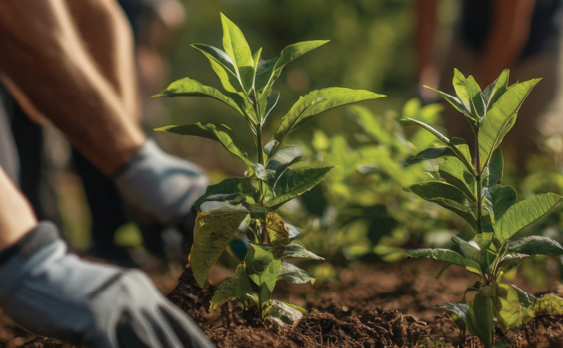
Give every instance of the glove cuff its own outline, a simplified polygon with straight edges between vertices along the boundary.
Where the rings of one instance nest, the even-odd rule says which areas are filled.
[[[15,244],[0,252],[0,269],[12,259],[18,257],[24,260],[28,259],[44,247],[51,244],[59,239],[59,235],[58,230],[55,224],[49,221],[43,221],[35,225],[37,226],[25,235]]]
[[[163,151],[159,147],[154,140],[148,138],[142,146],[139,149],[138,153],[134,156],[126,163],[121,166],[112,174],[110,176],[113,180],[121,176],[128,171],[128,169],[134,166],[138,162],[140,162],[146,158],[154,155],[155,154],[160,155]]]

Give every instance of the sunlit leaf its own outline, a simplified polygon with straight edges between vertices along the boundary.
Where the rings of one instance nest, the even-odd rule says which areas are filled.
[[[563,197],[552,193],[546,193],[532,196],[510,207],[504,214],[498,223],[498,230],[495,231],[497,238],[501,243],[510,238],[519,231],[543,216],[556,206],[563,198]]]
[[[319,114],[327,110],[344,105],[372,99],[380,98],[385,96],[364,90],[355,90],[343,88],[327,88],[314,91],[300,98],[282,119],[281,123],[275,133],[274,138],[281,144],[289,133],[312,119]]]
[[[456,265],[466,267],[470,267],[480,271],[480,265],[476,262],[472,260],[468,259],[457,253],[451,250],[447,249],[442,249],[438,248],[434,249],[428,249],[416,249],[407,251],[407,257],[412,258],[431,258],[436,260],[450,263]]]
[[[234,133],[228,126],[221,124],[215,124],[209,123],[204,125],[199,122],[194,124],[178,126],[174,125],[157,128],[154,131],[164,131],[177,134],[197,136],[215,140],[221,143],[227,150],[241,159],[249,166],[253,168],[253,162],[250,161],[242,143]]]
[[[212,68],[221,81],[223,87],[227,92],[234,93],[243,92],[243,88],[237,76],[237,70],[231,58],[223,51],[215,47],[203,44],[193,44],[190,45],[200,51],[209,61]]]
[[[225,95],[218,90],[212,87],[204,85],[197,81],[186,77],[182,79],[172,82],[166,89],[155,96],[156,97],[177,97],[181,96],[194,97],[209,97],[220,101],[230,106],[244,116],[247,117],[245,113],[236,102],[235,100]]]
[[[477,186],[475,178],[467,169],[461,161],[455,157],[449,157],[439,168],[439,173],[440,177],[460,190],[471,200],[475,203],[477,200],[476,196]]]
[[[292,241],[291,243],[283,247],[277,248],[284,259],[287,258],[303,259],[310,260],[318,260],[323,261],[323,258],[309,251],[300,243],[296,241]]]
[[[314,279],[303,270],[291,263],[283,260],[279,273],[279,280],[283,280],[290,283],[299,284],[304,284],[309,282]]]
[[[524,100],[528,96],[532,89],[541,79],[534,79],[528,81],[512,85],[493,105],[481,122],[478,138],[479,142],[479,152],[481,159],[481,166],[483,167],[487,165],[492,153],[500,144],[503,137],[515,121],[515,115],[518,111]]]
[[[242,31],[231,21],[226,16],[221,13],[221,18],[223,29],[223,45],[225,52],[232,60],[239,72],[239,76],[246,90],[250,90],[253,81],[254,63],[250,49]]]
[[[539,255],[558,256],[563,255],[563,246],[556,241],[550,238],[541,236],[530,236],[517,240],[513,241],[509,241],[506,246],[506,250],[509,252],[530,255]]]

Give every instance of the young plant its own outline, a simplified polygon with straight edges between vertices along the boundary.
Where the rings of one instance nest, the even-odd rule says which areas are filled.
[[[293,44],[283,49],[280,57],[269,60],[261,60],[261,48],[252,54],[242,31],[225,16],[221,14],[224,50],[203,44],[192,45],[209,59],[212,68],[222,82],[223,92],[188,78],[175,81],[157,96],[197,96],[214,98],[234,108],[246,122],[254,135],[256,159],[250,157],[239,139],[227,125],[211,123],[161,127],[156,130],[186,135],[200,136],[218,141],[230,152],[241,159],[248,166],[244,178],[229,178],[218,184],[209,186],[206,192],[193,206],[197,213],[190,263],[197,283],[203,287],[209,270],[237,234],[246,236],[250,242],[248,253],[236,270],[236,275],[220,283],[212,299],[210,309],[214,310],[230,300],[237,300],[247,308],[256,310],[263,319],[268,319],[279,325],[290,324],[301,316],[304,310],[297,306],[269,298],[278,280],[301,284],[312,280],[311,276],[286,260],[291,259],[323,260],[293,239],[300,233],[297,228],[285,222],[276,212],[283,204],[307,191],[319,183],[333,167],[306,168],[294,169],[290,166],[301,159],[299,148],[285,144],[286,136],[322,112],[343,105],[384,96],[367,91],[338,88],[330,88],[314,91],[300,98],[283,117],[271,141],[263,147],[263,127],[279,98],[279,94],[272,93],[272,86],[288,63],[306,53],[323,45],[329,41],[309,41]]]
[[[473,237],[467,241],[457,236],[452,239],[458,244],[461,254],[447,249],[424,249],[410,250],[407,255],[412,258],[430,258],[461,266],[481,277],[479,281],[467,288],[466,293],[474,293],[473,297],[464,303],[448,304],[442,307],[447,310],[462,332],[466,329],[478,336],[487,348],[493,345],[493,324],[494,318],[503,332],[515,328],[531,319],[542,308],[559,299],[552,297],[539,300],[512,285],[502,282],[501,277],[504,272],[517,266],[521,261],[534,255],[563,255],[563,247],[551,238],[532,236],[519,239],[515,238],[517,233],[547,213],[561,201],[563,197],[551,193],[534,195],[518,202],[513,187],[501,185],[503,173],[503,157],[499,147],[504,137],[515,123],[519,108],[539,79],[508,85],[509,70],[504,70],[495,82],[482,91],[471,75],[467,79],[456,69],[453,82],[457,97],[436,91],[457,109],[467,119],[474,134],[475,154],[472,159],[466,140],[456,137],[449,139],[425,123],[408,117],[404,120],[422,127],[437,137],[445,146],[428,148],[415,156],[414,161],[429,160],[439,163],[437,170],[429,172],[431,180],[411,185],[406,189],[426,200],[437,204],[455,213],[467,221],[473,231]]]

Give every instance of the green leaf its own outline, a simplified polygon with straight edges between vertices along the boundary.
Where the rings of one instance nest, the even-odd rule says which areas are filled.
[[[494,298],[494,303],[496,308],[497,320],[503,332],[519,327],[523,322],[523,313],[518,294],[513,287],[508,284],[493,282],[492,285],[496,285],[496,295]]]
[[[479,152],[481,159],[481,166],[484,167],[488,164],[493,151],[499,146],[503,138],[515,121],[515,116],[524,100],[528,96],[532,89],[541,79],[534,79],[524,82],[515,84],[508,89],[493,105],[481,122],[478,138],[479,142]]]
[[[192,209],[199,209],[201,204],[206,201],[227,201],[233,204],[238,204],[242,202],[247,202],[251,204],[255,203],[253,197],[254,191],[247,179],[237,178],[228,178],[217,184],[208,186],[204,195],[203,195],[192,205]]]
[[[439,158],[452,157],[456,157],[452,150],[448,147],[435,147],[433,148],[428,148],[420,152],[415,156],[407,160],[406,163],[408,165],[414,164],[424,160],[430,160]]]
[[[234,93],[244,92],[244,90],[237,76],[237,69],[232,60],[225,52],[215,47],[203,44],[196,44],[198,43],[190,45],[198,50],[208,59],[213,70],[219,78],[223,87],[227,92]]]
[[[473,118],[477,119],[484,116],[485,112],[484,111],[485,107],[483,101],[480,88],[472,76],[465,78],[462,73],[455,69],[454,70],[454,74],[453,83],[456,93],[466,109]]]
[[[281,301],[277,300],[271,300],[270,303],[263,312],[263,316],[266,320],[271,321],[274,325],[279,327],[283,326],[290,325],[302,318],[305,311],[304,309],[298,306]]]
[[[266,217],[265,224],[265,228],[268,234],[270,241],[271,245],[276,246],[284,246],[290,243],[289,231],[286,226],[285,222],[278,214],[274,213],[268,213]]]
[[[277,277],[281,266],[281,259],[275,258],[273,250],[274,250],[271,246],[261,245],[251,243],[251,246],[244,261],[246,266],[246,273],[253,282],[260,287],[264,284],[268,288],[269,292],[273,292],[277,281]]]
[[[472,300],[469,301],[469,308],[470,320],[473,324],[470,328],[470,332],[475,335],[478,336],[486,348],[492,347],[493,341],[493,324],[494,306],[492,297],[485,296],[480,289]]]
[[[220,307],[225,303],[232,300],[239,300],[247,306],[252,305],[257,305],[258,299],[257,293],[253,289],[246,274],[246,269],[244,264],[239,264],[236,270],[236,276],[227,278],[220,283],[215,291],[211,300],[209,310],[213,311]]]
[[[489,186],[500,184],[503,176],[503,171],[504,165],[502,152],[499,146],[492,154],[490,162],[488,166],[489,168]]]
[[[467,242],[456,236],[451,239],[459,245],[462,254],[465,258],[473,261],[479,265],[478,269],[483,275],[486,271],[491,261],[488,257],[488,253],[485,248],[482,247],[474,240]]]
[[[229,241],[250,212],[240,205],[234,206],[230,209],[226,208],[204,212],[199,212],[196,219],[194,231],[194,241],[190,258],[190,262],[196,281],[200,287],[203,287],[208,272],[211,267],[218,259],[228,245]]]
[[[487,112],[494,104],[506,91],[508,89],[509,71],[508,69],[505,69],[494,82],[487,87],[482,93],[482,98],[485,104]]]
[[[334,87],[336,88],[328,88],[314,91],[300,98],[283,118],[281,123],[275,133],[274,138],[281,144],[290,132],[298,128],[319,114],[327,110],[344,105],[372,99],[376,99],[385,96],[368,91],[362,90],[356,90]]]
[[[531,307],[535,303],[536,299],[534,296],[525,292],[514,285],[510,286],[516,291],[518,295],[519,301],[523,307]]]
[[[276,209],[288,201],[306,192],[318,184],[333,167],[326,167],[310,168],[295,170],[288,168],[278,180],[274,188],[277,194],[275,198],[265,202],[265,206],[267,207]]]
[[[512,241],[508,241],[506,248],[507,252],[523,254],[530,255],[539,255],[558,256],[563,255],[563,246],[553,239],[541,236],[530,236],[518,240]]]
[[[498,223],[503,216],[510,207],[516,204],[516,192],[513,188],[509,186],[496,185],[491,187],[484,189],[485,193],[483,202],[483,206],[490,214],[494,216],[494,220],[495,224]]]
[[[464,164],[460,160],[455,157],[449,157],[439,168],[439,173],[440,177],[460,190],[473,202],[477,202],[476,195],[477,187],[477,183],[472,173],[468,171]]]
[[[469,315],[469,308],[467,304],[463,303],[448,303],[444,305],[439,305],[435,306],[435,309],[441,309],[445,310],[459,330],[464,334],[466,330],[468,325]]]
[[[453,137],[450,141],[452,145],[454,145],[457,150],[463,155],[463,159],[461,159],[461,160],[465,159],[464,163],[471,163],[472,161],[471,155],[469,147],[464,139],[459,137]]]
[[[288,46],[282,50],[280,58],[273,60],[265,62],[263,67],[259,71],[259,76],[257,76],[257,90],[260,91],[263,89],[260,98],[266,97],[270,95],[272,86],[275,81],[280,75],[283,69],[287,64],[305,54],[329,42],[328,40],[317,40],[313,41],[308,41],[296,43]]]
[[[472,260],[465,258],[461,255],[451,250],[447,249],[438,249],[440,248],[432,249],[429,248],[425,249],[416,249],[407,251],[407,257],[412,258],[431,258],[440,261],[446,262],[460,266],[472,268],[478,271],[480,270],[480,265],[476,262]]]
[[[275,66],[279,58],[276,58],[268,60],[260,60],[257,65],[256,72],[255,89],[260,92],[267,86],[270,81]],[[267,95],[265,93],[260,99],[260,101],[265,100],[264,96],[265,97],[269,97],[271,90],[270,90]]]
[[[437,138],[444,143],[448,145],[450,145],[450,140],[445,136],[431,126],[421,121],[409,117],[405,117],[400,120],[408,123],[412,123],[423,128],[432,134]]]
[[[449,184],[437,181],[427,181],[409,186],[406,190],[414,193],[423,199],[437,204],[457,214],[464,219],[476,230],[476,221],[473,208],[470,202],[462,191]]]
[[[529,255],[521,254],[508,254],[500,259],[495,275],[501,274],[499,273],[502,272],[507,272],[521,264],[525,259],[530,257]]]
[[[424,86],[424,87],[437,93],[447,101],[457,110],[473,121],[475,121],[471,115],[469,114],[460,98],[456,97],[450,95],[435,89],[428,86]]]
[[[212,87],[204,85],[197,81],[186,77],[172,83],[162,92],[153,97],[175,97],[182,96],[209,97],[220,101],[232,107],[242,115],[247,117],[245,113],[235,101],[235,100],[223,94],[218,90]]]
[[[273,109],[277,104],[279,100],[280,95],[278,92],[267,97],[266,102],[262,111],[261,112],[263,116],[262,123],[263,125],[270,114]]]
[[[286,170],[290,165],[300,160],[302,156],[301,150],[297,147],[294,146],[284,147],[278,150],[268,161],[266,168],[275,172],[273,180],[270,184],[274,187],[276,181]]]
[[[283,259],[290,258],[312,260],[316,260],[323,261],[323,258],[309,251],[300,243],[296,241],[292,241],[291,243],[283,247],[277,248],[276,253],[279,253]]]
[[[246,152],[242,143],[230,128],[226,125],[209,123],[205,125],[198,122],[190,125],[175,126],[175,125],[156,128],[155,131],[164,131],[177,134],[197,136],[215,140],[221,143],[227,150],[241,159],[250,167],[254,167],[253,162],[248,159],[248,155]]]
[[[303,270],[299,268],[290,262],[284,261],[281,266],[278,277],[279,277],[279,280],[283,280],[290,283],[299,284],[304,284],[309,282],[314,279]]]
[[[516,233],[543,216],[556,206],[563,198],[563,197],[552,193],[546,193],[532,196],[510,207],[498,222],[498,230],[495,231],[497,238],[501,243],[510,238]]]
[[[457,158],[461,160],[470,172],[473,172],[473,167],[471,163],[471,159],[466,147],[467,146],[459,141],[463,139],[459,138],[455,138],[460,140],[452,141],[435,129],[429,125],[421,121],[409,117],[405,117],[399,121],[401,121],[414,124],[423,128],[432,134],[449,147],[454,153]]]
[[[248,44],[241,30],[231,21],[227,17],[221,13],[221,19],[223,30],[223,46],[226,53],[230,57],[237,68],[250,67],[253,71],[254,64],[251,52]]]

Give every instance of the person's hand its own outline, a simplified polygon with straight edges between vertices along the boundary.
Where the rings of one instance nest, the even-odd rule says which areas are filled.
[[[161,150],[152,140],[148,140],[141,148],[138,154],[113,176],[118,189],[133,213],[133,217],[143,232],[144,238],[155,241],[146,244],[155,248],[152,252],[160,253],[155,238],[159,235],[159,231],[167,227],[175,227],[183,232],[187,231],[189,239],[195,219],[190,207],[205,191],[209,184],[209,180],[196,165],[185,160],[170,155]]]
[[[95,347],[111,348],[142,347],[213,347],[204,334],[190,318],[162,296],[144,273],[86,262],[66,252],[66,244],[58,238],[56,227],[52,223],[42,222],[17,243],[0,253],[0,307],[17,323],[37,334],[58,338]]]

